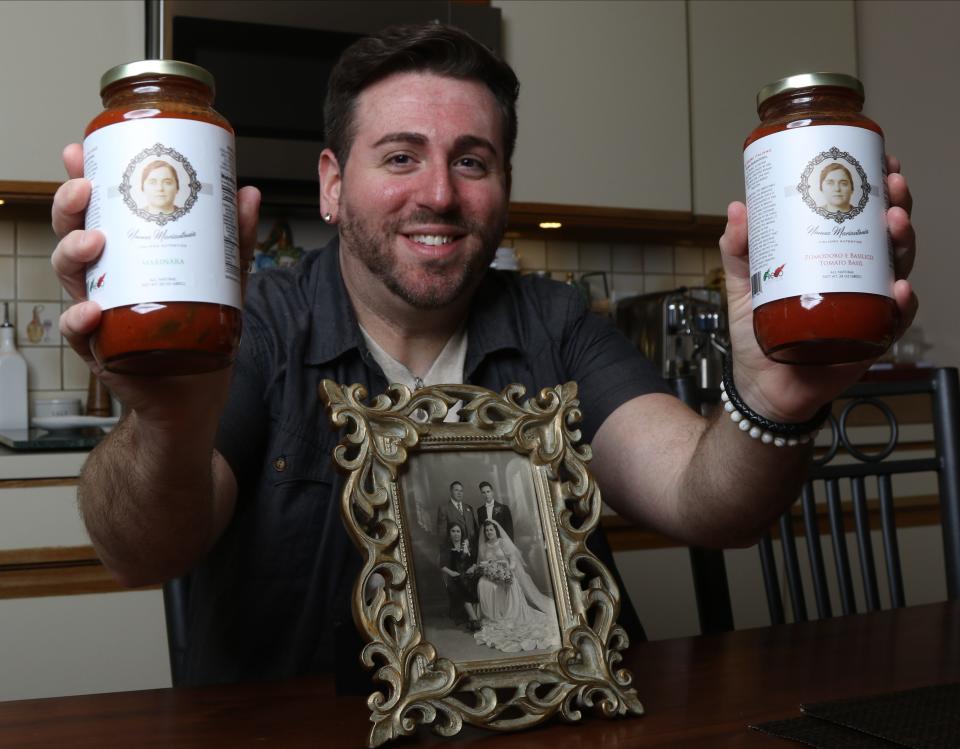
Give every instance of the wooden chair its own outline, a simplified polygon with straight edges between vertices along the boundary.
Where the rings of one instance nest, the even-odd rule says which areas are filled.
[[[167,581],[163,586],[163,597],[168,644],[168,650],[171,672],[172,685],[176,687],[183,683],[187,645],[187,609],[189,594],[189,577],[185,576]]]
[[[880,578],[871,531],[871,515],[881,537],[883,564],[891,608],[906,605],[899,550],[894,477],[926,473],[935,474],[942,536],[947,599],[960,599],[960,404],[957,368],[938,368],[911,380],[858,383],[837,400],[829,424],[830,444],[819,452],[797,504],[781,516],[776,526],[760,540],[758,547],[771,624],[788,621],[775,552],[774,536],[780,539],[782,569],[793,621],[805,621],[810,617],[795,525],[802,526],[817,619],[835,615],[828,582],[832,578],[843,615],[858,613],[853,570],[844,519],[845,508],[852,507],[856,554],[864,611],[881,609]],[[722,551],[690,549],[701,629],[705,633],[733,629],[733,619]],[[916,458],[916,449],[903,434],[914,427],[901,424],[896,412],[906,397],[910,411],[927,404],[933,428],[933,440],[920,445],[928,455]],[[834,559],[830,569],[825,561],[821,534],[826,530]],[[871,430],[869,449],[857,444],[858,433]],[[885,426],[890,437],[877,448],[877,434]],[[697,408],[697,396],[680,392],[685,401]],[[865,419],[874,426],[863,427]],[[909,507],[900,507],[901,516]]]

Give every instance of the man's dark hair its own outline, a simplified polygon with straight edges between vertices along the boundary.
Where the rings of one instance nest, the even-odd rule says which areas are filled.
[[[345,165],[355,136],[354,110],[357,98],[364,89],[394,73],[423,72],[464,80],[475,80],[487,86],[493,94],[503,117],[504,163],[509,166],[516,141],[517,127],[516,103],[519,91],[519,82],[511,67],[464,31],[432,21],[428,24],[391,26],[374,35],[360,39],[344,51],[330,75],[324,107],[325,136],[326,144],[334,153],[342,169]]]
[[[458,486],[458,484],[461,488],[463,487],[462,482],[458,481],[453,481],[449,486],[449,490],[452,496],[452,493],[454,486]]]
[[[493,488],[489,481],[482,481],[478,486],[478,487],[482,492],[482,490],[485,486],[490,488],[493,492]]]

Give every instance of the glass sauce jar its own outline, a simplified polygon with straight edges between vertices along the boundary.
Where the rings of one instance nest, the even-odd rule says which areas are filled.
[[[744,153],[754,330],[761,349],[769,358],[783,363],[821,365],[864,360],[881,355],[892,342],[899,316],[893,297],[894,276],[892,250],[886,223],[888,202],[882,128],[861,113],[865,93],[859,80],[843,74],[815,73],[788,77],[762,88],[756,99],[761,123],[745,140]]]
[[[84,145],[84,175],[94,185],[86,216],[86,229],[101,229],[107,238],[102,256],[86,269],[87,298],[98,302],[104,311],[91,343],[95,359],[110,371],[128,374],[179,375],[212,371],[230,365],[235,355],[241,328],[241,302],[236,203],[234,130],[212,107],[215,81],[210,73],[196,65],[168,60],[146,60],[113,67],[101,78],[101,95],[105,110],[88,125]]]

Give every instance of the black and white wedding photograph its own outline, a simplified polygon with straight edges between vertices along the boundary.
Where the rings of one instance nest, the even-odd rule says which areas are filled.
[[[510,450],[465,451],[425,452],[411,457],[408,472],[401,481],[401,502],[410,538],[420,614],[425,637],[438,648],[438,653],[457,662],[481,661],[519,655],[535,655],[557,651],[560,646],[560,632],[545,546],[545,533],[535,492],[532,469],[528,459]]]

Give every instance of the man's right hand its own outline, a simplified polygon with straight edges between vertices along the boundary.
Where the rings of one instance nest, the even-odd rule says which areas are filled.
[[[91,193],[90,182],[82,178],[83,166],[82,147],[77,143],[64,148],[63,159],[69,178],[56,192],[52,212],[52,227],[61,239],[50,259],[63,287],[75,302],[60,317],[60,331],[69,344],[126,408],[137,411],[141,417],[166,422],[180,422],[181,418],[191,419],[204,411],[195,409],[202,403],[222,405],[229,380],[230,368],[209,374],[184,377],[159,377],[127,376],[108,372],[95,360],[90,347],[90,339],[100,322],[101,309],[96,303],[87,300],[84,275],[86,266],[97,259],[104,248],[105,237],[99,230],[83,230],[84,217]],[[238,207],[241,267],[246,268],[252,256],[255,241],[260,199],[259,191],[247,186],[238,192]]]
[[[132,586],[164,581],[191,569],[222,533],[233,514],[238,488],[231,467],[215,449],[216,430],[229,388],[232,368],[199,375],[173,377],[121,375],[104,370],[94,359],[89,343],[102,318],[99,305],[86,299],[84,270],[103,250],[105,239],[101,231],[83,231],[84,216],[91,194],[91,184],[82,178],[83,148],[75,144],[64,149],[64,160],[70,179],[59,188],[53,201],[52,226],[61,239],[53,254],[52,265],[75,304],[60,316],[60,333],[125,407],[125,417],[87,458],[77,494],[85,524],[101,560],[123,585]],[[238,192],[241,260],[245,268],[254,248],[260,193],[253,187]]]

